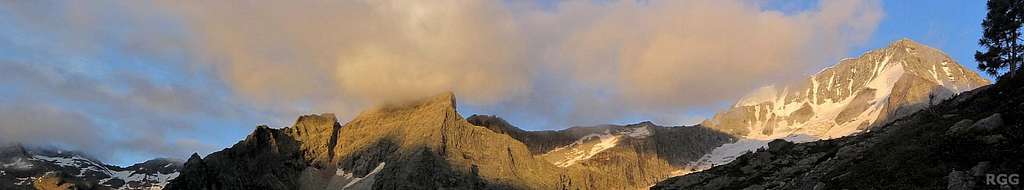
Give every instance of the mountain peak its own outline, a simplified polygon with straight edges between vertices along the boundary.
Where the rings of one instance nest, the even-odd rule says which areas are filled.
[[[911,39],[905,37],[898,40],[892,42],[887,46],[890,47],[919,47],[926,46]]]
[[[437,104],[447,105],[444,107],[449,107],[453,109],[455,109],[457,105],[456,102],[456,98],[454,93],[450,91],[433,96],[426,101],[432,104],[438,103]]]
[[[650,126],[658,126],[651,121],[642,121],[644,122],[640,122],[635,124],[626,125],[629,126],[637,126],[641,127]]]
[[[322,114],[317,114],[303,115],[298,118],[296,122],[296,124],[300,123],[318,121],[337,121],[336,117],[334,113],[320,113]]]
[[[773,85],[759,89],[737,102],[730,110],[717,114],[706,123],[714,127],[734,134],[748,137],[768,139],[784,137],[793,134],[806,134],[823,138],[832,138],[847,135],[870,128],[874,124],[920,109],[920,105],[927,105],[922,101],[929,101],[930,94],[942,99],[953,94],[985,85],[989,82],[972,71],[962,66],[940,50],[924,45],[907,38],[903,38],[893,42],[887,47],[869,51],[859,57],[846,59],[815,74],[801,83],[785,85]]]
[[[450,92],[445,92],[428,97],[409,101],[395,103],[383,104],[358,114],[355,120],[360,120],[357,118],[369,118],[384,115],[390,115],[390,113],[394,113],[410,111],[417,112],[433,112],[438,113],[453,112],[457,112],[456,107],[456,99],[454,93]]]
[[[186,162],[198,161],[202,160],[202,157],[196,152],[194,152],[188,159]]]
[[[338,117],[334,116],[334,113],[326,112],[325,113],[301,115],[295,122],[295,129],[301,136],[301,133],[317,133],[329,129],[333,126],[338,126]]]
[[[332,160],[334,156],[333,150],[337,143],[337,137],[341,127],[333,113],[323,113],[318,115],[304,115],[299,117],[296,122],[290,130],[292,136],[298,141],[303,142],[298,145],[305,150],[309,150],[304,152],[305,156],[315,161],[317,165],[324,165]]]

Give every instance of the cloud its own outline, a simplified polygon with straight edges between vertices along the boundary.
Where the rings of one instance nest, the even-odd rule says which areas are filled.
[[[196,35],[193,39],[205,56],[203,63],[213,65],[225,81],[245,99],[258,104],[285,108],[297,106],[293,102],[310,102],[297,109],[307,113],[309,109],[340,112],[352,112],[375,103],[408,100],[446,91],[453,91],[466,101],[478,103],[491,103],[510,95],[529,93],[527,70],[528,66],[520,61],[520,45],[508,14],[495,1],[342,1],[297,3],[268,1],[255,4],[232,2],[211,2],[191,4],[168,2],[160,8],[173,16],[181,16]]]
[[[643,109],[676,109],[683,107],[709,105],[729,97],[735,97],[769,81],[778,81],[795,77],[803,77],[807,68],[818,65],[845,52],[846,48],[865,38],[846,39],[846,36],[871,34],[880,17],[877,5],[858,1],[824,1],[818,9],[793,14],[764,10],[753,4],[737,1],[676,1],[639,3],[623,1],[612,5],[567,5],[565,9],[583,9],[575,11],[588,17],[597,17],[566,40],[559,51],[569,63],[566,69],[579,81],[597,88],[616,88],[614,94],[630,105]]]
[[[822,1],[816,8],[787,12],[768,10],[753,1],[722,1],[627,1],[597,2],[575,1],[557,3],[553,9],[542,9],[523,4],[488,1],[443,1],[430,3],[402,1],[363,1],[288,3],[264,2],[256,3],[219,2],[196,4],[165,3],[162,7],[170,16],[181,16],[196,35],[193,42],[206,58],[203,63],[214,64],[222,78],[245,99],[268,106],[293,109],[295,114],[317,110],[352,113],[374,104],[412,99],[445,91],[454,91],[463,102],[498,112],[536,112],[533,117],[552,117],[559,124],[578,122],[605,122],[630,114],[676,114],[680,110],[711,106],[734,99],[768,81],[781,81],[802,78],[812,68],[834,60],[849,48],[867,40],[883,15],[877,1]],[[652,118],[668,118],[673,116],[661,115]]]
[[[540,39],[530,45],[535,49],[544,49],[530,56],[539,57],[549,75],[564,75],[533,82],[546,84],[534,86],[561,86],[554,88],[546,88],[543,95],[517,101],[502,109],[484,109],[497,112],[522,112],[543,113],[525,117],[553,117],[565,119],[550,121],[556,128],[560,125],[597,124],[630,117],[646,118],[667,124],[694,124],[678,122],[692,116],[681,115],[696,109],[712,109],[724,102],[732,101],[761,85],[804,78],[813,70],[832,64],[850,48],[864,42],[870,37],[883,15],[879,2],[850,0],[836,1],[821,1],[817,7],[787,12],[773,11],[753,1],[634,1],[590,2],[572,1],[557,4],[553,10],[536,11],[528,15],[529,21],[523,25],[529,33],[527,39]],[[560,109],[549,109],[553,102],[562,102],[553,105],[568,106]]]
[[[226,106],[215,98],[208,98],[191,87],[157,84],[148,78],[129,73],[113,72],[107,77],[98,78],[64,67],[57,67],[42,60],[33,64],[0,60],[0,75],[12,78],[1,82],[6,91],[0,91],[4,96],[0,100],[0,143],[13,143],[17,142],[35,145],[54,146],[75,150],[82,150],[101,159],[112,160],[115,154],[140,154],[163,157],[183,157],[194,151],[205,152],[213,150],[211,146],[192,143],[181,143],[191,138],[167,139],[167,135],[200,130],[194,122],[195,118],[211,117],[234,118],[241,113]]]
[[[100,136],[94,124],[87,116],[71,112],[64,111],[58,108],[37,104],[13,103],[5,103],[0,109],[0,143],[11,143],[18,142],[32,144],[50,144],[55,143],[76,145],[79,148],[91,150],[99,150],[105,144],[102,139],[96,137]],[[105,151],[95,153],[99,154],[110,153]]]
[[[0,74],[14,79],[0,82],[8,90],[0,92],[13,98],[0,104],[7,115],[54,115],[82,120],[63,124],[37,119],[4,120],[4,138],[27,140],[56,133],[75,135],[76,131],[117,130],[118,136],[88,133],[79,134],[104,136],[101,144],[122,146],[124,150],[159,155],[175,155],[200,149],[214,149],[188,136],[210,128],[201,123],[210,120],[248,120],[282,126],[301,113],[334,112],[344,119],[372,105],[407,100],[453,90],[462,104],[482,113],[510,116],[513,123],[528,123],[524,127],[534,129],[597,124],[647,118],[666,124],[692,124],[694,111],[714,108],[766,83],[802,78],[820,66],[830,64],[849,49],[869,39],[883,15],[879,3],[871,0],[818,1],[818,5],[802,10],[775,11],[757,2],[737,0],[703,1],[572,1],[545,3],[514,1],[383,1],[314,1],[292,2],[267,1],[145,2],[103,1],[86,3],[68,2],[7,2],[0,5],[0,24],[12,26],[0,29],[0,65],[6,68]],[[75,144],[90,149],[101,146],[73,138],[58,143]],[[67,128],[74,122],[91,124]]]

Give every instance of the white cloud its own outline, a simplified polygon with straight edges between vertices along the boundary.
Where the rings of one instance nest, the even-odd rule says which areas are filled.
[[[453,90],[461,101],[487,112],[540,121],[550,126],[526,126],[532,128],[605,123],[624,118],[650,118],[665,122],[694,121],[690,116],[672,115],[731,101],[763,83],[803,77],[810,68],[828,64],[854,45],[860,44],[871,36],[883,14],[877,1],[842,0],[821,2],[817,8],[784,13],[767,9],[755,2],[736,0],[704,1],[568,1],[544,8],[524,2],[481,1],[383,1],[275,1],[131,2],[119,1],[88,3],[6,3],[1,6],[11,17],[1,20],[24,32],[54,32],[50,39],[0,39],[4,42],[23,40],[32,42],[0,44],[4,48],[34,47],[34,54],[52,57],[101,52],[112,49],[140,56],[141,61],[180,59],[190,63],[172,66],[186,68],[183,76],[210,76],[229,91],[226,95],[203,92],[210,87],[156,85],[149,83],[116,83],[129,88],[128,94],[104,94],[101,88],[112,81],[97,81],[84,85],[49,85],[46,78],[22,78],[2,85],[40,85],[62,99],[108,105],[118,110],[102,114],[106,118],[143,112],[141,121],[124,120],[124,124],[182,120],[194,112],[231,115],[242,111],[224,107],[241,107],[274,112],[276,121],[287,121],[302,113],[335,112],[344,119],[373,104],[406,100]],[[18,120],[19,124],[47,128],[19,134],[72,133],[62,125],[40,120]],[[145,151],[181,152],[185,140],[170,139]],[[146,72],[116,67],[113,72],[138,77]],[[139,127],[133,137],[144,137],[155,128]],[[116,48],[105,47],[107,41],[118,41]],[[7,125],[6,130],[25,130]],[[41,16],[56,13],[62,16]]]

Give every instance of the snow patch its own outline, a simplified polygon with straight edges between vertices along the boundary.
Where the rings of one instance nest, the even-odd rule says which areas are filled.
[[[122,190],[129,189],[138,189],[142,188],[147,189],[161,189],[168,184],[172,180],[180,175],[180,172],[166,173],[159,173],[159,172],[151,174],[136,173],[130,170],[118,171],[90,166],[82,169],[80,176],[84,175],[85,171],[92,170],[106,174],[111,177],[101,179],[97,182],[106,185],[110,180],[117,179],[124,181],[124,185],[116,189]],[[147,184],[145,182],[150,182],[148,187],[131,187],[128,185],[132,182],[136,182],[140,184]]]
[[[149,188],[155,188],[159,189],[167,185],[169,181],[179,176],[180,174],[179,172],[175,172],[166,174],[161,173],[149,174],[138,174],[133,171],[109,171],[110,178],[100,180],[100,184],[104,184],[108,181],[114,179],[119,179],[124,181],[126,185],[124,185],[118,189],[128,189],[128,183],[133,182],[138,182],[151,181],[156,182]]]
[[[581,138],[569,145],[555,149],[547,153],[540,155],[559,167],[567,167],[584,160],[586,160],[603,151],[616,146],[622,135],[614,135],[607,130],[599,134],[591,134]],[[650,135],[645,126],[643,131],[633,131],[635,135]]]
[[[43,160],[52,163],[61,167],[77,167],[76,160],[79,157],[75,156],[70,158],[60,157],[54,157],[38,155],[33,155],[33,158],[39,160]]]
[[[867,102],[869,107],[863,112],[851,121],[841,124],[835,123],[835,119],[852,101],[855,95],[852,95],[845,100],[838,103],[815,105],[815,110],[819,112],[814,120],[820,125],[833,125],[819,134],[815,134],[822,138],[835,138],[850,135],[861,131],[860,126],[864,123],[873,123],[882,112],[884,104],[891,94],[892,89],[905,72],[903,68],[902,64],[895,64],[892,66],[881,69],[875,78],[870,81],[865,85],[865,89],[875,89],[874,97]],[[887,59],[882,63],[887,66]]]
[[[712,167],[729,163],[745,153],[754,151],[760,148],[766,147],[771,140],[743,138],[733,143],[725,144],[714,149],[713,149],[711,153],[705,155],[700,159],[690,164],[693,169],[689,172],[694,172],[708,169]],[[796,143],[808,142],[818,140],[818,138],[808,135],[791,135],[784,138],[784,140]]]
[[[625,131],[625,135],[630,137],[637,138],[644,138],[651,135],[651,133],[647,126],[641,126],[643,127],[632,128]]]
[[[363,177],[354,177],[354,173],[347,172],[343,170],[339,169],[335,173],[335,175],[350,180],[340,189],[348,189],[352,187],[365,179],[371,183],[374,178],[376,174],[382,170],[386,164],[385,162],[381,162],[371,171]]]
[[[858,89],[841,89],[850,91],[850,95],[839,99],[826,98],[821,104],[816,101],[818,92],[816,76],[811,78],[812,89],[806,91],[812,91],[812,95],[793,101],[787,101],[788,87],[779,94],[784,97],[776,97],[761,95],[753,95],[748,97],[757,97],[761,100],[775,99],[768,101],[764,101],[757,105],[749,106],[755,113],[747,123],[749,131],[756,131],[744,136],[751,139],[769,140],[787,137],[793,135],[811,135],[823,138],[832,138],[850,135],[861,131],[863,123],[873,123],[883,111],[884,104],[896,83],[905,72],[902,64],[890,64],[890,56],[884,56],[882,60],[875,63],[875,68],[871,71],[872,79],[866,82],[865,86]],[[842,123],[836,123],[835,118],[852,103],[853,99],[860,91],[867,89],[875,89],[874,97],[867,102],[868,109],[856,116],[853,121]],[[799,122],[786,119],[805,105],[809,105],[813,115],[808,120]],[[833,77],[829,79],[831,84],[824,84],[830,86],[839,86],[843,84],[835,84],[834,73],[828,73]],[[770,127],[769,133],[763,134],[757,132],[764,131]],[[739,102],[751,102],[753,98]],[[827,89],[822,93],[827,93],[831,90]],[[762,92],[754,94],[765,94]],[[845,85],[849,87],[853,85]]]
[[[97,166],[87,166],[89,167],[82,168],[77,176],[79,177],[83,177],[89,171],[93,171],[110,175],[110,171],[108,169],[96,167]]]
[[[1,164],[0,167],[4,168],[8,168],[18,170],[24,170],[32,168],[34,165],[31,163],[22,158],[18,158],[13,161],[14,162]]]
[[[18,186],[32,185],[31,184],[38,178],[34,177],[19,177],[14,179],[17,181],[14,184]]]
[[[153,179],[158,182],[153,187],[153,188],[160,187],[157,189],[161,189],[167,185],[170,181],[170,180],[174,179],[180,175],[180,173],[178,172],[173,172],[175,173],[164,174],[158,173],[154,176],[153,177],[155,178],[151,178],[149,179]]]

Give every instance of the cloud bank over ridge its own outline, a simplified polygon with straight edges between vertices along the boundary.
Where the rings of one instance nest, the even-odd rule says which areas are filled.
[[[0,39],[1,49],[21,49],[27,53],[90,58],[102,57],[107,50],[139,56],[129,61],[140,62],[136,67],[110,66],[106,59],[83,65],[86,78],[107,73],[88,70],[97,67],[141,77],[144,84],[127,84],[122,81],[100,80],[96,86],[112,83],[136,93],[132,96],[154,103],[114,102],[75,98],[61,90],[35,92],[77,103],[134,105],[99,116],[88,111],[73,111],[96,119],[132,114],[144,120],[169,120],[194,116],[183,113],[202,111],[239,118],[269,116],[284,125],[300,113],[333,112],[344,118],[375,104],[403,101],[446,91],[454,91],[462,104],[485,113],[535,119],[527,128],[538,129],[613,122],[630,116],[671,124],[685,124],[694,117],[682,114],[733,100],[767,82],[799,79],[818,67],[828,64],[869,38],[883,16],[879,2],[854,0],[822,1],[808,9],[782,12],[752,1],[728,0],[720,1],[574,1],[549,3],[488,1],[420,1],[188,2],[169,1],[147,2],[103,2],[99,3],[9,2],[0,5],[10,12],[0,15],[0,22],[15,26]],[[65,31],[45,36],[65,44],[41,45],[13,34],[28,31]],[[0,64],[22,67],[48,67],[33,62],[64,62],[2,55]],[[23,121],[16,125],[4,123],[4,138],[39,135],[15,129],[25,125],[44,127],[49,123]],[[195,140],[139,131],[133,137],[156,136],[169,138],[155,147],[179,144],[196,144]],[[30,106],[67,110],[68,104],[54,104],[39,98]],[[155,148],[153,154],[178,156],[185,148]],[[167,76],[150,76],[152,68],[173,68]],[[128,125],[130,121],[103,119],[96,128],[110,122]],[[58,17],[42,17],[42,13],[63,13]],[[166,129],[167,125],[155,125],[144,129]],[[37,80],[3,85],[31,84]],[[32,94],[16,89],[11,94]],[[176,100],[162,105],[158,100]],[[255,114],[236,109],[254,109]],[[63,144],[83,144],[73,140]]]

